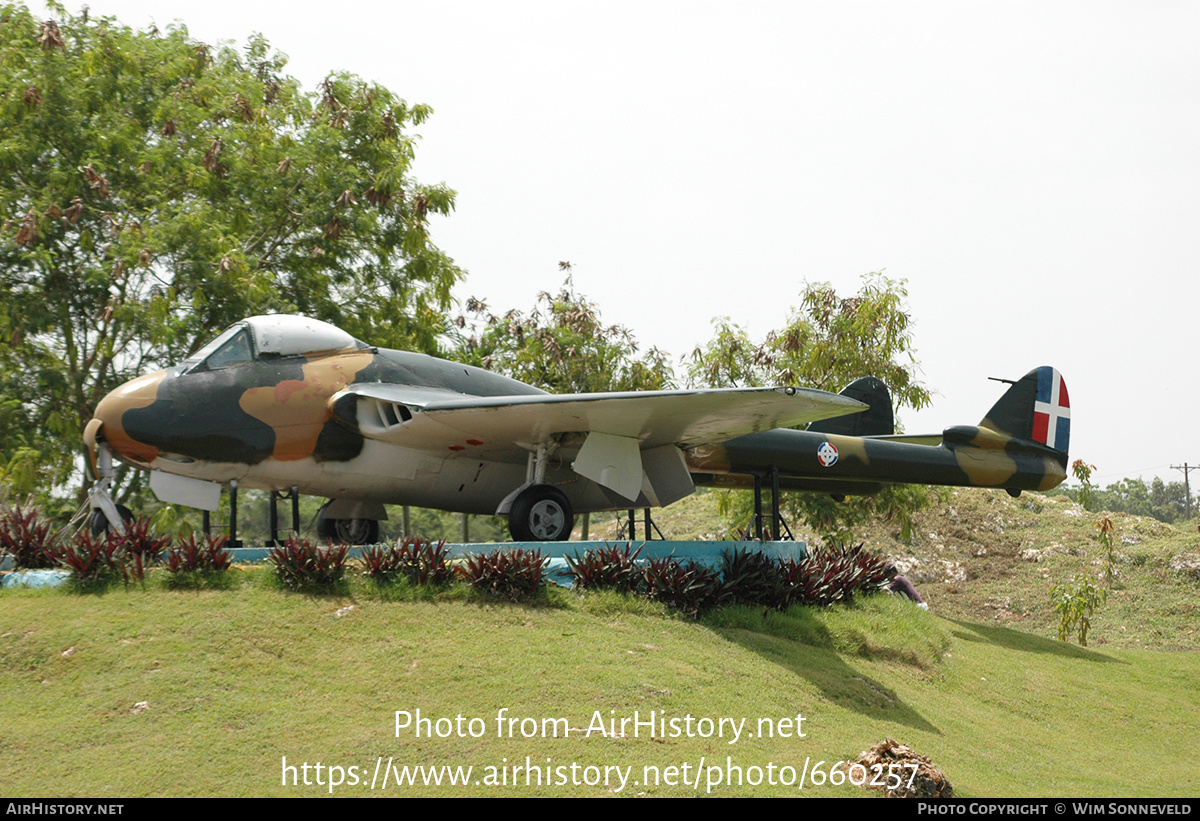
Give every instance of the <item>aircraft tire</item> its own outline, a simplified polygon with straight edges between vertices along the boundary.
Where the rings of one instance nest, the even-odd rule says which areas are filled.
[[[561,491],[549,485],[535,485],[525,490],[513,503],[509,516],[509,527],[514,540],[538,542],[549,541],[563,541],[569,539],[574,525],[574,514],[569,501]]]
[[[379,522],[371,519],[330,519],[325,516],[325,510],[330,503],[326,503],[318,512],[317,531],[319,538],[328,540],[336,544],[363,545],[377,544],[379,540]]]
[[[100,536],[109,532],[110,525],[103,512],[98,508],[92,510],[92,512],[89,518],[89,530],[93,536]],[[131,510],[127,507],[120,504],[116,504],[117,510],[123,522],[127,525],[133,522],[135,517]]]

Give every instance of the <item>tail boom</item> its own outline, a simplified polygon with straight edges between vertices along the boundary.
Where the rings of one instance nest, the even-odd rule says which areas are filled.
[[[730,480],[717,480],[718,475],[754,476],[777,472],[782,486],[838,494],[876,492],[883,484],[904,483],[1002,488],[1014,492],[1025,490],[1049,490],[1065,480],[1071,415],[1065,382],[1055,369],[1042,365],[1011,385],[978,426],[957,426],[946,429],[940,437],[901,437],[885,435],[844,435],[844,431],[811,425],[807,431],[777,429],[744,436],[716,445],[694,450],[689,456],[689,467],[702,484],[730,485]],[[886,391],[881,382],[872,389]]]
[[[1034,443],[1005,439],[988,429],[964,427],[948,428],[941,444],[935,446],[789,430],[772,430],[735,439],[718,446],[702,458],[694,454],[688,460],[693,473],[718,474],[765,475],[776,469],[782,479],[796,480],[797,489],[834,493],[854,493],[853,484],[875,485],[857,492],[874,492],[881,484],[904,483],[953,486],[974,486],[1021,490],[1047,490],[1058,485],[1066,477],[1066,455]]]

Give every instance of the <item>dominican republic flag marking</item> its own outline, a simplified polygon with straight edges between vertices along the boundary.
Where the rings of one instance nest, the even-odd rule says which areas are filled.
[[[1046,365],[1037,369],[1038,383],[1035,405],[1032,435],[1034,440],[1060,451],[1068,451],[1070,426],[1070,409],[1068,393],[1065,382],[1057,370]]]

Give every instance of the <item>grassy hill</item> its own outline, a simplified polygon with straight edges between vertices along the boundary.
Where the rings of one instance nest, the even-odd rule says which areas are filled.
[[[901,541],[895,528],[881,523],[866,532],[867,547],[894,558],[936,613],[948,618],[1006,626],[1054,639],[1058,622],[1050,607],[1049,588],[1083,571],[1100,574],[1103,552],[1097,541],[1096,521],[1106,513],[1089,513],[1064,495],[1025,494],[1017,500],[1000,491],[977,489],[944,490],[944,499],[917,515],[912,542]],[[1113,537],[1117,547],[1117,579],[1110,596],[1093,621],[1092,646],[1170,650],[1200,649],[1200,541],[1196,519],[1173,527],[1150,518],[1108,513],[1115,527]],[[724,530],[713,492],[701,492],[659,512],[654,521],[672,538],[717,538]],[[615,534],[614,521],[593,523],[592,537],[605,538]],[[796,537],[819,547],[820,540],[792,523]]]
[[[871,536],[872,546],[909,561],[932,613],[885,595],[822,611],[797,608],[784,615],[737,607],[691,623],[640,600],[554,591],[535,607],[489,602],[462,593],[383,595],[358,580],[341,596],[305,596],[276,589],[263,568],[240,570],[230,590],[170,591],[153,577],[144,585],[86,597],[61,591],[0,590],[0,757],[6,794],[14,796],[328,795],[328,769],[318,785],[316,763],[344,768],[337,795],[693,795],[869,795],[853,786],[814,786],[811,773],[892,737],[934,760],[962,796],[1189,796],[1200,791],[1192,761],[1200,754],[1200,654],[1194,652],[1195,579],[1170,567],[1176,556],[1196,551],[1195,535],[1140,519],[1118,518],[1119,586],[1099,613],[1089,649],[1054,641],[1047,587],[1098,559],[1091,519],[1065,500],[960,491],[919,519],[920,541],[904,546],[883,530]],[[391,762],[392,766],[473,767],[467,785],[414,785],[369,789],[373,774]],[[597,724],[632,717],[677,719],[680,732],[600,733]],[[702,719],[744,721],[740,737],[701,737]],[[395,712],[437,720],[420,739],[407,727],[397,734]],[[796,780],[808,763],[805,789],[769,781]]]

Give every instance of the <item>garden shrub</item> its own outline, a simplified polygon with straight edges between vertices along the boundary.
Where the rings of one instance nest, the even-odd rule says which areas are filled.
[[[19,569],[43,569],[55,567],[56,563],[50,551],[55,539],[51,522],[41,517],[40,513],[35,507],[5,506],[0,514],[0,553],[6,554],[12,558],[14,566]]]
[[[721,551],[721,566],[722,586],[720,604],[745,604],[755,606],[765,606],[784,610],[790,603],[786,595],[780,565],[762,552],[743,549]]]
[[[648,599],[661,602],[693,618],[697,618],[720,603],[722,584],[719,571],[705,567],[690,560],[685,564],[671,556],[648,560],[643,568],[644,593]]]
[[[403,577],[412,584],[445,584],[453,578],[454,572],[449,562],[449,551],[445,546],[445,539],[435,541],[413,537],[405,539],[397,545],[379,545],[366,547],[362,549],[363,574],[383,584]]]
[[[545,582],[545,572],[547,560],[539,550],[515,548],[470,556],[461,571],[469,585],[474,589],[484,594],[517,602],[534,598]]]
[[[631,543],[626,543],[623,547],[606,545],[587,551],[581,556],[577,555],[566,557],[566,561],[574,576],[573,585],[576,589],[609,589],[624,593],[635,592],[641,586],[642,572],[636,561],[644,545],[634,550]]]
[[[349,552],[349,545],[319,547],[308,540],[292,536],[283,544],[272,547],[268,554],[269,560],[273,563],[276,577],[287,587],[297,589],[331,588],[344,579],[346,559]]]
[[[95,536],[85,528],[72,539],[64,539],[48,551],[54,562],[73,573],[73,584],[79,589],[90,589],[103,588],[118,580],[128,583],[131,579],[142,580],[144,567],[140,563],[132,562],[119,540],[103,535]]]
[[[174,548],[167,549],[163,555],[163,564],[168,573],[168,587],[175,588],[223,587],[228,585],[228,571],[232,565],[232,554],[224,548],[228,537],[202,537],[199,541],[193,533]]]

